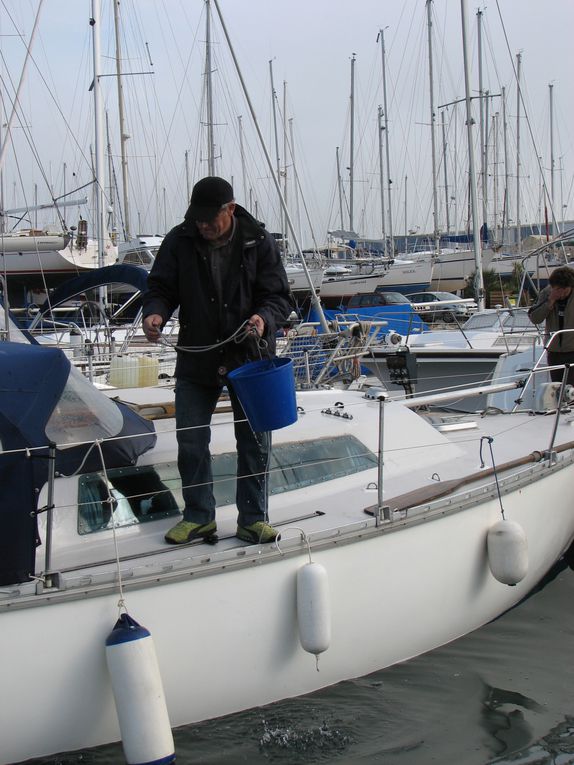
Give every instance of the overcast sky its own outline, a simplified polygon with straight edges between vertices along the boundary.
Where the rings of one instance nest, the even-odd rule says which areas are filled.
[[[287,177],[287,197],[291,214],[306,244],[325,242],[327,231],[350,225],[350,120],[351,58],[355,55],[353,226],[359,234],[376,237],[382,234],[377,109],[383,102],[379,30],[384,29],[390,166],[383,171],[383,190],[388,197],[387,177],[391,177],[391,205],[385,202],[384,222],[396,232],[433,230],[433,211],[427,15],[425,0],[243,0],[218,0],[272,160]],[[544,211],[542,180],[551,188],[551,158],[549,84],[553,84],[554,209],[556,218],[574,218],[573,91],[569,79],[574,69],[574,2],[570,0],[494,0],[482,9],[483,89],[493,95],[485,112],[488,218],[500,220],[506,180],[509,217],[516,220],[517,155],[520,159],[520,220],[538,220]],[[131,231],[161,232],[177,223],[185,211],[188,185],[208,173],[204,102],[206,15],[204,0],[121,0],[121,37],[128,144]],[[5,207],[23,206],[49,197],[48,183],[56,196],[90,182],[94,130],[93,101],[89,86],[93,76],[90,27],[91,3],[86,0],[44,0],[30,69],[22,90],[22,114],[13,132],[13,149],[7,153],[4,175]],[[436,0],[431,5],[433,50],[438,227],[449,228],[465,228],[468,220],[468,164],[463,105],[438,108],[464,97],[460,1]],[[215,172],[233,180],[238,201],[246,204],[275,231],[280,229],[279,205],[213,2],[212,49]],[[23,39],[28,42],[38,4],[36,0],[3,0],[0,11],[3,124],[8,118],[23,59]],[[121,180],[116,77],[102,77],[114,173]],[[107,75],[116,72],[112,0],[101,0],[102,72]],[[477,5],[467,4],[472,89],[478,95]],[[521,120],[517,122],[516,54],[521,53],[522,72]],[[476,164],[480,172],[478,99],[474,101]],[[274,78],[278,152],[275,143],[270,61]],[[66,220],[90,215],[89,208],[67,210]],[[502,87],[506,93],[507,130],[502,130]],[[299,176],[300,193],[294,194],[294,168]],[[339,150],[341,184],[337,176],[337,146]]]

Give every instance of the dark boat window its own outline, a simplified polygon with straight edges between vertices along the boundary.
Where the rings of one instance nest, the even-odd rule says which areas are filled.
[[[116,469],[106,471],[111,485],[109,494],[102,473],[83,474],[79,479],[78,514],[78,533],[85,534],[112,528],[112,509],[116,527],[128,526],[177,515],[183,504],[180,480],[176,462]],[[376,456],[355,437],[347,435],[273,446],[270,473],[270,494],[274,495],[302,488],[360,472],[377,466]],[[233,452],[213,456],[212,464],[216,505],[221,506],[235,502],[236,472],[236,456]],[[107,501],[110,493],[113,501]]]
[[[161,470],[148,466],[113,469],[107,472],[111,486],[109,492],[101,472],[82,475],[79,480],[78,515],[78,533],[84,534],[111,528],[114,522],[117,527],[129,526],[178,514],[179,510],[174,493],[179,491],[180,484],[176,463],[166,463]]]

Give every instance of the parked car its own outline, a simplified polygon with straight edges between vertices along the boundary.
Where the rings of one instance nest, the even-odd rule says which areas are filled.
[[[347,309],[359,307],[365,307],[382,306],[406,304],[411,304],[411,300],[400,292],[383,291],[378,289],[373,293],[369,293],[357,294],[351,297],[347,305]]]
[[[341,313],[355,316],[360,320],[384,320],[388,322],[389,331],[395,332],[406,338],[414,333],[419,333],[427,329],[421,318],[408,298],[399,292],[378,292],[352,295]]]
[[[477,309],[477,303],[471,299],[460,298],[454,293],[438,291],[438,292],[423,291],[416,293],[411,293],[406,296],[412,303],[414,308],[424,321],[442,321],[448,323],[466,321]]]

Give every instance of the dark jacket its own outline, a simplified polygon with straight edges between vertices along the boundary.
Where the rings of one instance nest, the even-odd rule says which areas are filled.
[[[552,288],[549,284],[541,290],[535,303],[529,308],[528,313],[530,320],[536,324],[540,324],[545,320],[546,342],[553,333],[558,331],[560,327],[559,325],[558,308],[556,304],[551,308],[548,303],[548,299]],[[574,332],[568,332],[560,335],[550,343],[549,350],[556,352],[563,352],[570,353],[574,352]],[[567,300],[564,315],[564,322],[563,329],[574,329],[574,289]]]
[[[264,319],[267,350],[263,355],[273,355],[275,348],[275,334],[292,310],[291,297],[287,278],[275,240],[245,209],[237,205],[235,211],[236,225],[229,271],[220,299],[213,281],[205,249],[200,247],[201,239],[195,223],[187,219],[168,233],[162,243],[148,278],[148,290],[143,297],[143,315],[160,314],[166,323],[179,305],[179,328],[178,345],[184,347],[210,346],[219,343],[233,335],[246,320],[256,313]],[[232,341],[214,350],[193,353],[178,351],[175,375],[206,385],[222,385],[226,372],[260,356],[256,339],[252,336],[239,343]]]

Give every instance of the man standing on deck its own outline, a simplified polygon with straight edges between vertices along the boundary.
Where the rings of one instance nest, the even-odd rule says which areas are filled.
[[[229,371],[249,361],[260,358],[259,344],[264,341],[265,353],[274,354],[276,329],[286,320],[292,309],[288,281],[275,240],[245,209],[235,203],[233,189],[225,179],[209,176],[196,183],[183,222],[166,234],[148,278],[148,289],[143,298],[143,328],[148,341],[157,342],[164,326],[179,305],[179,327],[175,396],[179,471],[181,475],[185,505],[182,520],[166,534],[166,542],[181,544],[199,538],[208,539],[216,533],[215,506],[210,450],[210,421]],[[234,415],[237,450],[237,483],[236,500],[238,512],[237,537],[249,543],[267,543],[275,540],[277,532],[267,521],[267,481],[271,444],[270,433],[254,433],[233,390],[228,388]]]
[[[573,330],[572,332],[561,333],[549,343],[547,351],[548,365],[571,365],[568,372],[567,383],[574,385],[574,269],[567,266],[562,266],[557,268],[550,274],[547,286],[541,290],[535,303],[530,307],[528,314],[531,321],[537,325],[544,321],[548,339],[555,332],[562,330]],[[551,379],[555,382],[563,381],[563,369],[555,369],[550,372]]]

